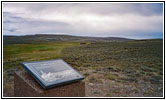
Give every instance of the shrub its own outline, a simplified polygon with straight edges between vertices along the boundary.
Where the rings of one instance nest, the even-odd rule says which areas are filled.
[[[106,79],[112,80],[116,80],[117,77],[114,75],[110,74],[106,74],[105,78],[106,76]]]
[[[94,83],[98,81],[97,80],[95,77],[91,77],[89,80],[90,83]]]

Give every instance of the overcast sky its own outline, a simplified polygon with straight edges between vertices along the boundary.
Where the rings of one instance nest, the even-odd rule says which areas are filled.
[[[162,38],[163,34],[163,3],[3,3],[3,35],[19,35],[42,34],[62,34],[82,36],[89,36],[115,37],[138,38]]]

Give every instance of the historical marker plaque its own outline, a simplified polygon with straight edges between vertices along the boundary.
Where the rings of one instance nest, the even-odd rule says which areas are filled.
[[[68,83],[75,81],[76,81],[80,80],[84,78],[85,77],[81,75],[69,65],[61,59],[57,59],[57,60],[38,61],[36,62],[26,62],[22,63],[23,67],[37,80],[42,87],[46,89],[49,88],[56,86],[62,85]]]

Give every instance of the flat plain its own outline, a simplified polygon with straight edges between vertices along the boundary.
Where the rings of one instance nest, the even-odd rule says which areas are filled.
[[[124,41],[116,42],[118,41],[106,42],[95,42],[87,41],[82,42],[78,41],[43,41],[45,42],[37,41],[25,43],[9,43],[5,42],[3,46],[3,96],[14,96],[13,85],[14,78],[13,73],[16,70],[22,70],[21,64],[22,62],[33,61],[48,60],[61,58],[63,59],[77,70],[83,75],[86,76],[84,80],[86,84],[86,96],[95,97],[100,97],[98,96],[107,97],[159,97],[163,96],[163,39],[151,39],[147,40],[136,40]]]

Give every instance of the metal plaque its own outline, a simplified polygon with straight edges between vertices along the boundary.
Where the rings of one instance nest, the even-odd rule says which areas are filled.
[[[81,75],[69,65],[61,59],[58,59],[56,60],[39,61],[35,62],[23,62],[22,64],[25,69],[37,80],[42,87],[46,89],[49,88],[56,86],[62,85],[68,83],[75,81],[76,81],[80,80],[84,78],[85,77]]]

